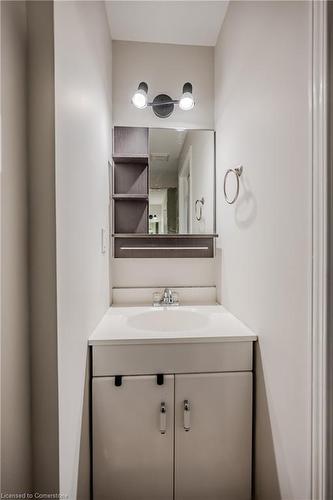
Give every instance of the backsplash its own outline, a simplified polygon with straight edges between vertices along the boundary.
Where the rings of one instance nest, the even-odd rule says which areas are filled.
[[[153,294],[157,292],[162,295],[164,287],[150,287],[146,288],[142,287],[143,288],[113,288],[113,306],[128,305],[151,305],[153,300]],[[216,286],[211,286],[209,287],[171,287],[177,294],[179,299],[180,305],[197,305],[216,304]]]
[[[184,259],[185,258],[165,259],[146,259],[142,258],[124,259],[119,258],[117,259],[111,259],[111,264],[112,286],[115,288],[158,287],[216,287],[216,259],[212,258]]]

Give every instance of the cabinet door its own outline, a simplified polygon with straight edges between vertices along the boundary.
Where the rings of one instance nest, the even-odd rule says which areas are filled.
[[[173,453],[174,431],[174,375],[164,376],[164,385],[157,385],[156,376],[124,376],[120,387],[115,386],[115,377],[93,378],[93,484],[94,500],[173,500]]]
[[[175,500],[249,500],[251,496],[251,460],[252,438],[252,374],[248,372],[236,372],[238,373],[177,375],[175,379]]]

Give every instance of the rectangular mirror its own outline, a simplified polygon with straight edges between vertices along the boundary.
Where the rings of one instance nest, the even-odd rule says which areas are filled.
[[[151,235],[170,234],[213,234],[215,230],[215,142],[214,131],[208,130],[165,129],[150,128],[149,133],[149,191],[148,230]]]

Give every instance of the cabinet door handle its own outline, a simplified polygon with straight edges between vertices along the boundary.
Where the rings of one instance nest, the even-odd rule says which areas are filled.
[[[187,432],[191,430],[190,416],[191,406],[189,400],[184,400],[184,430]]]
[[[160,405],[160,432],[161,434],[165,434],[166,432],[166,406],[165,402],[162,402]]]

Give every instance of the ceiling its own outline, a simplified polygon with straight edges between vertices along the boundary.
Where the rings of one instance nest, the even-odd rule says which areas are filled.
[[[106,5],[111,34],[113,40],[122,40],[144,42],[181,44],[190,45],[215,46],[229,2],[224,0],[216,1],[207,0],[203,1],[165,1],[161,0],[141,1],[128,1],[124,0],[112,1],[106,0]]]
[[[150,161],[150,169],[156,174],[166,170],[169,172],[178,172],[178,161],[186,136],[186,130],[166,129],[156,129],[150,128],[150,154],[167,154],[168,158],[167,161],[162,161],[151,158]]]

